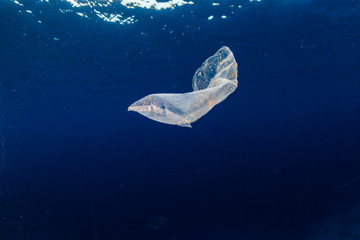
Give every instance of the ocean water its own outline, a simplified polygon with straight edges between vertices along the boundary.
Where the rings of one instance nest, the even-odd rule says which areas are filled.
[[[150,1],[5,0],[0,0],[0,240],[194,240],[360,240],[360,2],[355,0],[276,0],[248,1],[238,0]],[[222,46],[229,46],[238,62],[238,89],[190,128],[186,128],[158,123],[126,109],[130,104],[151,93],[181,93],[191,91],[192,76],[202,63]]]

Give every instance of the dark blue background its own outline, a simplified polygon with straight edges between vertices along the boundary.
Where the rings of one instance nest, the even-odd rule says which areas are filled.
[[[235,1],[221,1],[221,6],[213,6],[207,0],[169,10],[126,9],[116,5],[116,9],[135,15],[138,22],[129,26],[80,17],[74,13],[62,14],[57,10],[70,5],[61,1],[45,4],[24,0],[24,8],[7,1],[0,2],[0,90],[1,132],[0,207],[0,239],[53,240],[92,239],[96,240],[135,239],[177,240],[208,239],[343,239],[360,239],[360,57],[360,3],[354,0],[270,1],[241,3],[243,8],[228,8]],[[205,59],[211,56],[223,45],[230,46],[239,65],[239,87],[231,96],[188,129],[154,122],[126,109],[130,104],[150,93],[191,91],[192,75]],[[19,9],[31,9],[33,14],[18,13]],[[211,15],[216,16],[211,22],[207,18]],[[227,19],[219,18],[225,14]]]

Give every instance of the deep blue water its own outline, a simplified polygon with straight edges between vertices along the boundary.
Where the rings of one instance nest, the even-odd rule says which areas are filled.
[[[355,0],[265,0],[258,2],[219,0],[220,6],[212,6],[210,1],[197,1],[192,5],[179,6],[172,10],[128,9],[118,4],[107,10],[136,16],[137,23],[125,25],[104,21],[99,18],[83,18],[72,12],[64,14],[58,10],[70,6],[64,1],[54,1],[49,4],[32,1],[22,1],[23,6],[4,0],[0,0],[0,133],[1,137],[0,172],[0,239],[9,240],[135,240],[139,239],[174,240],[212,239],[241,240],[287,239],[298,240],[360,240],[360,2]],[[225,45],[232,49],[238,64],[238,88],[232,95],[195,123],[191,129],[162,124],[126,110],[130,104],[150,93],[191,91],[192,76],[201,63]]]

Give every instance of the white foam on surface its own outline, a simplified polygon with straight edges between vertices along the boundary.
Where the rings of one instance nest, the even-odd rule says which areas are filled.
[[[135,8],[137,7],[142,8],[159,10],[166,9],[172,9],[178,6],[182,6],[188,4],[193,4],[195,3],[191,1],[177,0],[159,1],[155,0],[123,0],[121,1],[116,1],[116,3],[119,3],[124,6],[128,8]],[[65,0],[68,2],[73,6],[71,7],[77,7],[77,8],[86,6],[93,7],[99,6],[100,7],[104,7],[112,5],[114,2],[114,0],[97,1],[85,0]]]
[[[155,0],[122,0],[121,3],[124,6],[130,8],[140,7],[142,8],[159,10],[166,9],[172,9],[178,6],[182,6],[188,4],[193,4],[195,3],[191,1],[175,0],[170,0],[166,2],[159,2]]]

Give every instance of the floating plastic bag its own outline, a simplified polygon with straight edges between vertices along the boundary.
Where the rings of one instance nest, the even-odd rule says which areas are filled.
[[[237,64],[233,55],[229,48],[224,46],[218,50],[215,54],[206,60],[198,70],[194,73],[192,85],[193,87],[193,92],[178,94],[151,94],[137,101],[130,106],[127,111],[135,111],[153,120],[164,123],[186,127],[191,127],[191,124],[200,118],[212,109],[216,105],[226,99],[237,87]]]

